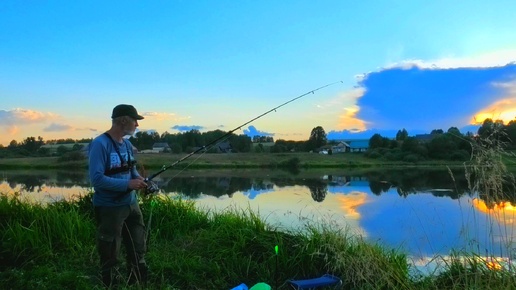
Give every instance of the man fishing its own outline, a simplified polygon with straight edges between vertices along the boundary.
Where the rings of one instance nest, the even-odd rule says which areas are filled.
[[[114,107],[112,114],[112,126],[108,131],[97,137],[91,142],[89,150],[89,174],[91,183],[94,189],[93,202],[97,227],[97,246],[100,257],[101,276],[104,286],[109,287],[116,286],[120,281],[120,274],[118,270],[118,259],[121,243],[125,246],[127,256],[128,276],[128,284],[145,283],[148,275],[148,268],[144,256],[146,249],[146,232],[142,214],[137,199],[135,190],[147,188],[147,184],[136,168],[132,145],[129,140],[122,137],[134,134],[135,130],[139,125],[138,120],[144,119],[132,105],[121,104]]]

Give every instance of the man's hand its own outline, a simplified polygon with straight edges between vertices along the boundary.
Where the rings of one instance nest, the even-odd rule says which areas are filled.
[[[129,186],[128,184],[129,189],[134,190],[143,189],[147,188],[147,184],[144,180],[144,179],[140,177],[138,178],[129,180]]]

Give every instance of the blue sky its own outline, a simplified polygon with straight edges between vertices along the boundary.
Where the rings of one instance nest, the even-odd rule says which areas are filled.
[[[515,21],[516,2],[510,1],[152,1],[5,1],[0,3],[0,144],[7,145],[12,140],[20,141],[30,136],[48,139],[95,137],[110,128],[111,109],[119,103],[132,103],[145,118],[140,123],[140,130],[175,133],[194,128],[204,131],[219,129],[228,131],[291,99],[330,83],[338,83],[301,98],[253,122],[235,133],[271,135],[276,139],[307,140],[313,127],[322,126],[331,138],[368,138],[374,133],[392,135],[402,128],[408,129],[409,135],[454,126],[464,130],[488,117],[508,121],[516,117],[516,44]]]

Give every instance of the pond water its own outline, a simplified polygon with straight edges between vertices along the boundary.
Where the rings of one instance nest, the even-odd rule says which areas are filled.
[[[413,264],[424,272],[431,271],[454,251],[463,251],[491,259],[498,259],[502,265],[512,264],[516,256],[516,208],[512,206],[514,198],[489,203],[477,193],[470,191],[465,171],[403,169],[405,170],[373,170],[364,172],[340,170],[330,170],[304,171],[292,173],[280,170],[193,170],[181,172],[172,170],[166,171],[153,180],[160,186],[160,193],[194,200],[200,208],[213,211],[223,210],[252,211],[259,214],[269,225],[288,230],[303,230],[307,224],[316,226],[321,224],[334,229],[344,229],[369,241],[407,253]],[[51,171],[12,171],[0,171],[0,192],[10,194],[18,193],[29,201],[46,202],[70,198],[91,191],[86,171],[71,172]]]

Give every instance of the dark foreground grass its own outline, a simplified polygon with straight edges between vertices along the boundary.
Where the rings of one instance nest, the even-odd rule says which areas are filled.
[[[329,272],[343,278],[343,289],[513,289],[516,282],[514,276],[504,270],[492,271],[475,258],[464,264],[463,254],[460,263],[451,263],[436,276],[417,278],[410,275],[410,267],[404,254],[385,249],[381,246],[367,243],[345,231],[321,227],[310,227],[303,233],[281,232],[267,225],[254,212],[229,210],[222,213],[212,213],[198,210],[192,201],[153,197],[142,201],[142,210],[147,222],[152,208],[152,218],[147,259],[152,273],[149,284],[144,287],[138,285],[124,288],[133,289],[229,289],[241,283],[252,285],[261,282],[271,285],[273,289],[289,289],[286,280],[316,277]],[[75,201],[65,201],[44,205],[26,203],[15,196],[0,195],[0,289],[100,289],[98,274],[98,258],[95,247],[95,229],[90,196],[81,197]],[[279,246],[279,253],[275,255],[274,246]]]

